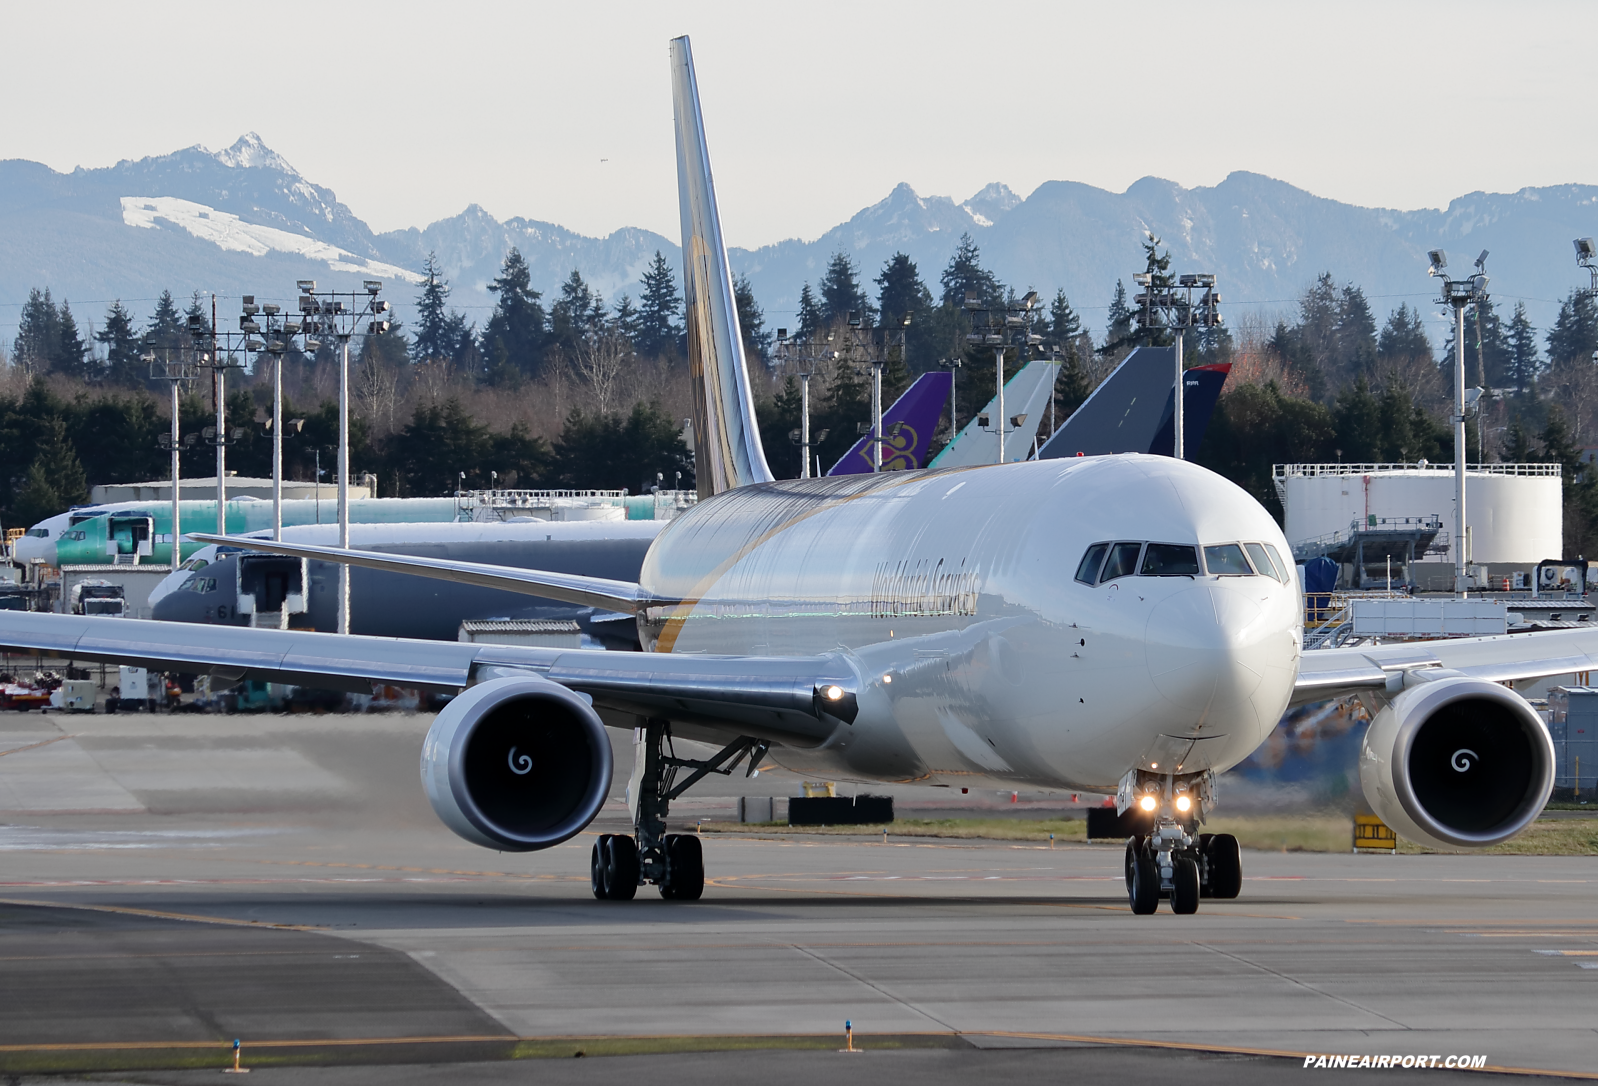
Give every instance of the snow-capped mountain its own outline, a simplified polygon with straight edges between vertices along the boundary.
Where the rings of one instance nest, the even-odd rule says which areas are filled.
[[[985,265],[1018,289],[1065,290],[1091,329],[1099,332],[1113,286],[1140,268],[1144,232],[1155,233],[1172,253],[1174,270],[1216,272],[1229,311],[1291,312],[1296,296],[1322,270],[1363,287],[1379,320],[1402,300],[1431,312],[1435,284],[1425,278],[1427,249],[1443,245],[1463,269],[1485,248],[1494,292],[1505,309],[1523,299],[1540,329],[1551,323],[1559,299],[1586,280],[1573,265],[1569,240],[1598,232],[1598,186],[1569,185],[1460,197],[1445,209],[1402,212],[1342,204],[1260,175],[1239,172],[1212,187],[1186,188],[1150,176],[1118,194],[1067,180],[1044,183],[1024,199],[997,182],[965,200],[919,194],[905,184],[815,240],[791,240],[730,254],[735,269],[749,276],[773,326],[791,323],[802,283],[817,283],[835,252],[847,252],[868,284],[895,251],[909,254],[936,295],[939,275],[964,232],[976,239]],[[601,239],[582,236],[555,224],[519,218],[499,222],[477,205],[428,226],[375,235],[333,192],[308,180],[252,133],[221,152],[195,146],[169,154],[63,174],[27,160],[0,161],[0,343],[10,343],[20,305],[31,287],[50,287],[56,299],[70,299],[80,319],[98,321],[113,297],[143,317],[162,288],[184,300],[194,290],[287,299],[297,278],[353,289],[362,279],[381,278],[401,320],[407,317],[426,254],[435,250],[453,289],[451,301],[481,325],[494,301],[486,289],[512,244],[528,258],[535,287],[549,296],[574,269],[609,299],[638,291],[638,278],[657,249],[679,264],[675,241],[650,231],[625,227]]]

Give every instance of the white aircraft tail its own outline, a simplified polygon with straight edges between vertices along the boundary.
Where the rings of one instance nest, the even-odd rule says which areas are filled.
[[[681,217],[688,356],[694,392],[694,450],[698,494],[702,499],[746,484],[772,481],[757,426],[729,264],[721,230],[689,39],[685,36],[671,40],[670,47]]]

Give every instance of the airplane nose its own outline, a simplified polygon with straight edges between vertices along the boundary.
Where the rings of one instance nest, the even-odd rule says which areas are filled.
[[[1152,683],[1173,707],[1178,724],[1227,732],[1239,726],[1255,728],[1260,722],[1255,698],[1267,684],[1273,697],[1283,675],[1291,676],[1291,638],[1269,621],[1259,601],[1223,584],[1197,584],[1159,603],[1150,614],[1146,637],[1148,668]]]

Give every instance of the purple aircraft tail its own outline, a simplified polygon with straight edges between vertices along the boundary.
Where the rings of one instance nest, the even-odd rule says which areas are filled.
[[[929,444],[950,396],[953,374],[945,371],[923,373],[883,414],[884,439],[882,458],[882,470],[902,470],[920,468],[928,459]],[[863,437],[826,473],[830,476],[867,473],[872,471],[870,435]]]

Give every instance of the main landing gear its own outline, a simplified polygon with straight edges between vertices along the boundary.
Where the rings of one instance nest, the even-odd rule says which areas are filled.
[[[1132,912],[1139,915],[1154,914],[1162,897],[1169,900],[1172,913],[1195,914],[1201,898],[1233,899],[1239,895],[1242,879],[1240,851],[1236,838],[1229,834],[1194,834],[1202,804],[1210,797],[1210,782],[1178,782],[1170,775],[1162,780],[1140,773],[1136,779],[1130,773],[1127,785],[1134,789],[1137,809],[1154,816],[1153,832],[1131,836],[1126,843],[1125,880]]]
[[[742,736],[705,761],[677,758],[672,750],[669,721],[651,720],[635,731],[635,767],[627,795],[635,826],[635,835],[605,834],[596,839],[591,856],[591,889],[597,900],[632,900],[641,884],[655,883],[663,899],[688,901],[700,899],[705,884],[701,842],[696,834],[666,834],[666,820],[670,802],[711,772],[729,775],[748,754],[748,774],[752,774],[766,754],[768,743]],[[676,777],[680,769],[693,770],[679,785]]]

